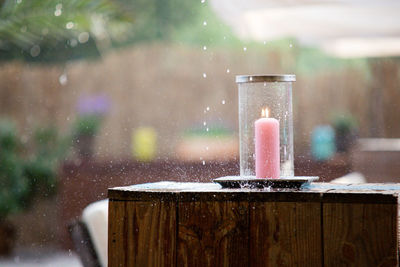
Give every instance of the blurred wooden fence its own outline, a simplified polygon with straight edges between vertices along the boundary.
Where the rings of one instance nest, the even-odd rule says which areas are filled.
[[[233,78],[237,74],[260,73],[279,73],[292,72],[296,57],[283,57],[278,52],[246,50],[246,52],[220,49],[209,49],[204,52],[201,48],[175,45],[147,44],[113,52],[97,61],[72,62],[62,66],[29,65],[18,62],[3,64],[0,68],[0,117],[7,116],[16,120],[26,138],[33,126],[50,122],[54,123],[63,130],[68,130],[76,114],[76,103],[79,96],[95,93],[104,93],[109,96],[112,106],[101,132],[97,138],[96,147],[99,157],[130,157],[131,130],[139,126],[150,126],[155,128],[158,133],[158,157],[173,157],[176,145],[184,130],[191,127],[203,127],[203,122],[225,125],[237,131],[237,88]],[[333,112],[347,111],[355,115],[360,127],[360,135],[364,137],[400,137],[400,99],[399,66],[396,60],[386,59],[370,61],[371,73],[353,67],[331,70],[322,70],[317,73],[304,75],[297,73],[297,81],[294,86],[295,148],[297,153],[305,153],[308,149],[310,132],[315,125],[329,123]],[[63,86],[60,82],[60,76],[65,73],[67,80]],[[204,113],[205,108],[209,106],[211,111]]]

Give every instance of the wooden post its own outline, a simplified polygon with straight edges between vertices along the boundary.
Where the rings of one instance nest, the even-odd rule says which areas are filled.
[[[109,266],[305,266],[399,266],[398,206],[400,185],[391,184],[373,184],[348,186],[328,184],[314,184],[302,190],[278,190],[220,189],[218,185],[195,183],[186,184],[170,183],[156,183],[151,184],[109,189]]]

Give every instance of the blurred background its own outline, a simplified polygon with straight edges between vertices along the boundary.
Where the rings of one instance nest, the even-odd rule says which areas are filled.
[[[400,168],[400,97],[400,5],[397,1],[319,0],[286,1],[168,0],[0,0],[0,253],[4,258],[1,266],[46,266],[49,255],[59,255],[58,260],[69,266],[80,266],[79,259],[75,256],[67,226],[81,216],[83,208],[94,201],[106,198],[109,187],[164,180],[209,182],[215,177],[238,174],[238,98],[235,74],[296,74],[298,80],[293,84],[295,175],[317,175],[326,182],[354,172],[366,182],[400,182]]]

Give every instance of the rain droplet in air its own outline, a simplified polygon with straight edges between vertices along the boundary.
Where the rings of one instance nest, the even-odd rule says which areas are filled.
[[[30,53],[32,57],[37,57],[40,53],[40,47],[39,45],[35,45],[30,49]]]
[[[203,78],[206,78],[207,77],[206,73],[203,73]]]
[[[203,23],[203,26],[207,26],[207,22],[205,20]]]
[[[203,124],[205,127],[207,125],[206,121],[204,121]]]
[[[208,126],[206,129],[207,133],[209,130]]]
[[[265,41],[263,43],[265,46],[267,42]]]
[[[78,43],[78,41],[74,38],[70,40],[70,45],[71,47],[75,47]]]
[[[290,44],[289,47],[292,48],[293,46],[293,44]]]
[[[74,27],[74,23],[70,21],[71,22],[66,23],[66,29],[72,29]]]
[[[226,103],[225,100],[222,100],[222,104],[224,105]]]
[[[54,13],[54,16],[58,16],[57,17],[61,15],[62,13],[61,9],[56,9]]]
[[[21,0],[17,0],[16,3],[19,4],[23,1]]]
[[[206,148],[207,152],[209,149],[208,145]]]
[[[205,165],[205,161],[203,159],[202,164]]]
[[[229,73],[230,73],[230,69],[227,69],[226,72]]]
[[[267,86],[267,82],[264,82],[264,86]]]
[[[210,107],[209,106],[205,109],[208,111],[210,111]]]
[[[207,47],[205,46],[203,46],[203,50],[207,50]]]
[[[202,5],[204,2],[205,4],[205,0],[201,0]]]
[[[247,47],[243,47],[243,50],[246,51],[247,51]]]
[[[67,84],[68,80],[67,74],[65,73],[63,73],[63,74],[59,76],[59,83],[64,86],[65,85]]]
[[[81,33],[80,33],[78,37],[78,41],[81,43],[86,43],[89,39],[89,33],[87,32],[83,32]]]

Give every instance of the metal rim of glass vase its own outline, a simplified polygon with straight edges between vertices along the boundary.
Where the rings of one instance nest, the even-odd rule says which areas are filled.
[[[237,75],[236,78],[236,83],[249,83],[268,82],[292,82],[296,81],[296,75],[292,74],[286,74],[282,75]]]

